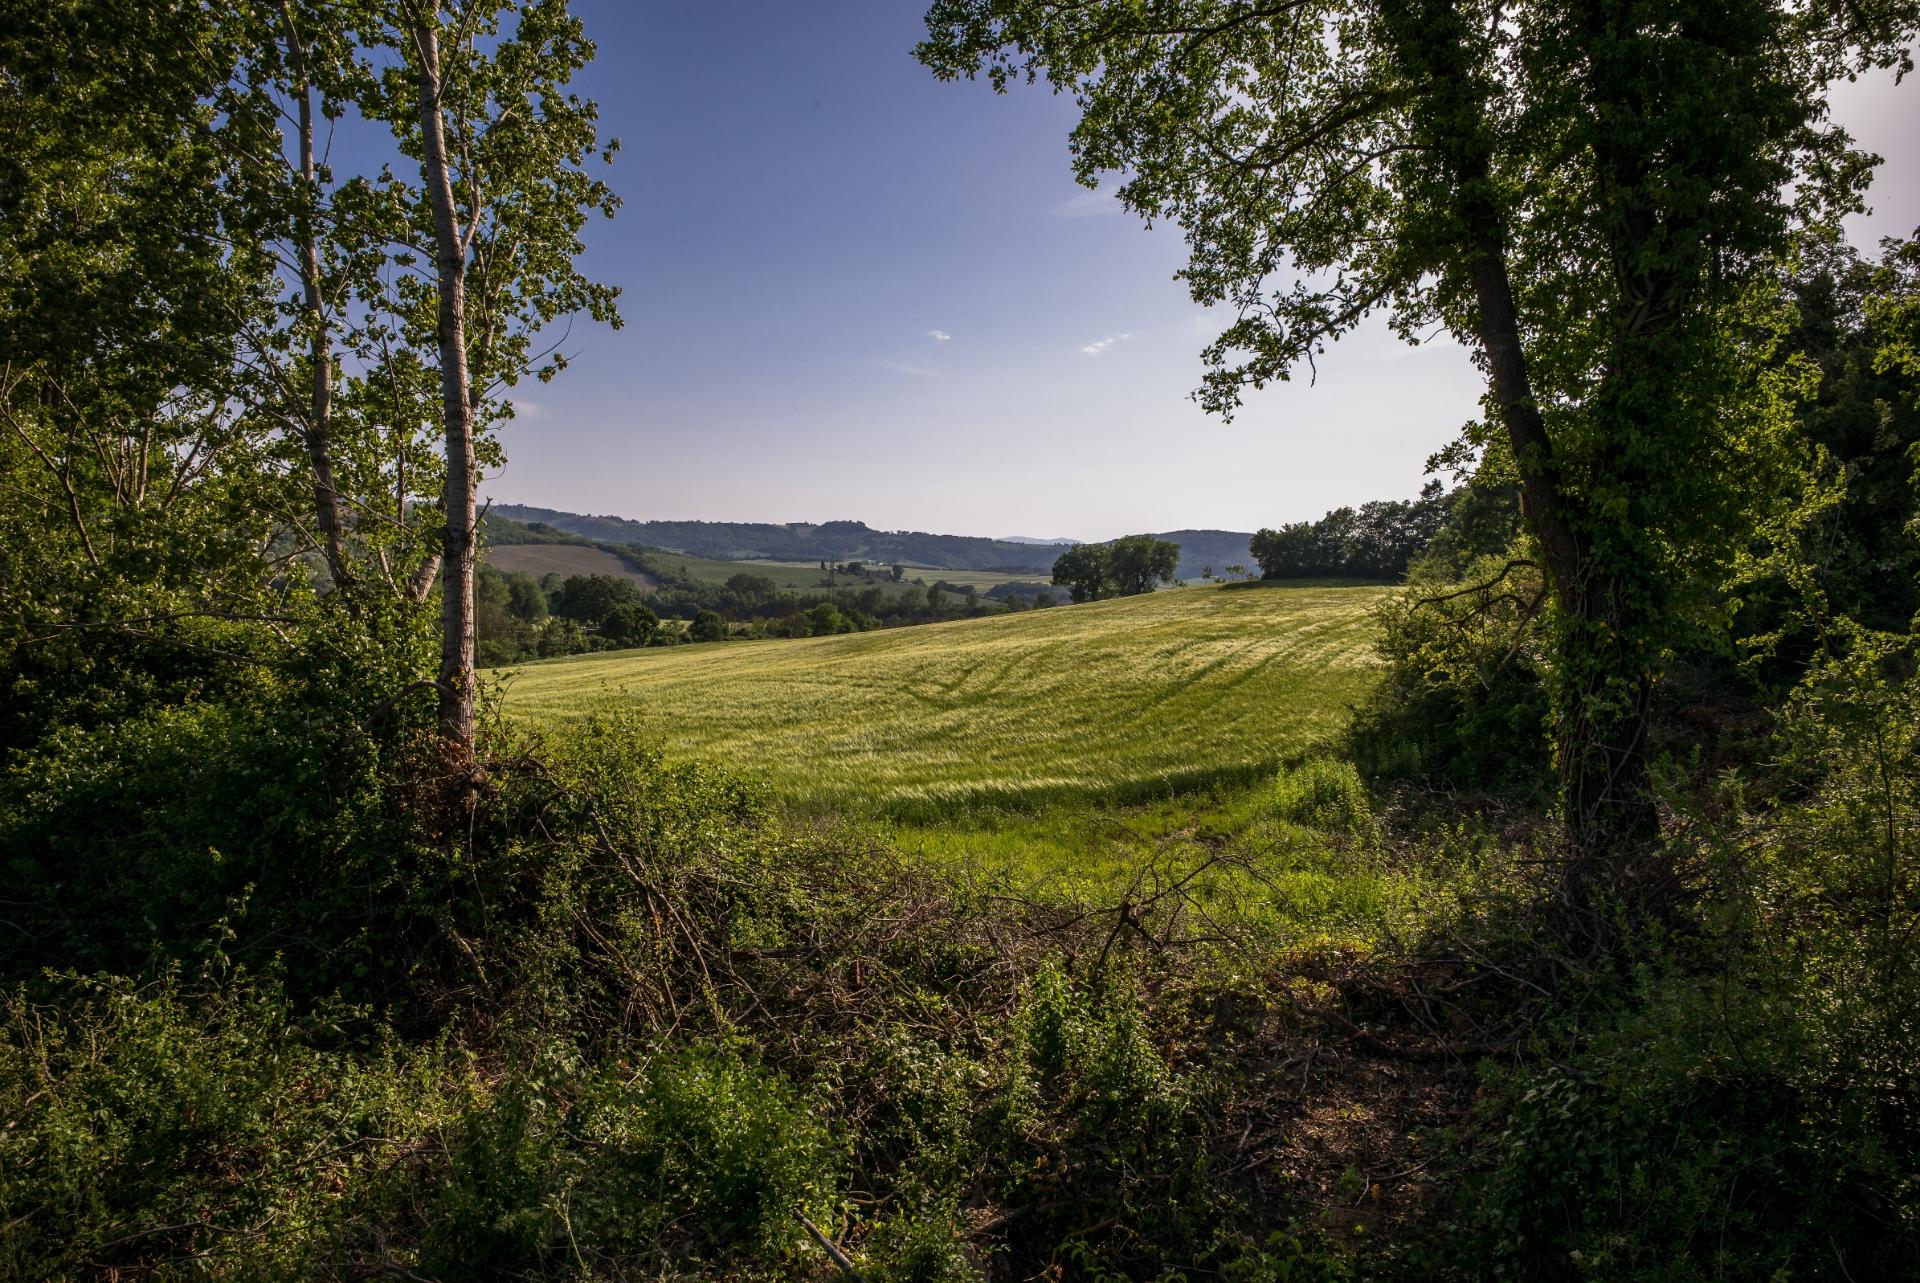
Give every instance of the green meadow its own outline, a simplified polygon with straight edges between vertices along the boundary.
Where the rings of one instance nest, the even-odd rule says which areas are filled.
[[[1373,610],[1390,589],[1209,585],[1140,597],[898,630],[807,639],[738,642],[594,655],[529,665],[505,676],[507,715],[551,724],[618,713],[677,755],[713,757],[765,782],[792,804],[923,820],[962,819],[971,812],[1082,801],[1131,802],[1261,777],[1335,735],[1374,678]]]

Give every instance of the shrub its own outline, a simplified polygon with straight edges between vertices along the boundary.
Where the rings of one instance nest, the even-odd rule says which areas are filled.
[[[794,1212],[825,1220],[834,1205],[838,1163],[824,1129],[777,1076],[723,1050],[698,1047],[660,1053],[637,1078],[608,1066],[573,1077],[512,1079],[459,1120],[442,1170],[424,1172],[419,1196],[427,1201],[422,1259],[432,1277],[450,1280],[555,1272],[582,1254],[606,1263],[675,1262],[789,1263],[808,1246]]]
[[[1920,875],[1913,836],[1920,831],[1920,679],[1914,640],[1843,628],[1834,636],[1841,649],[1815,664],[1785,711],[1775,752],[1785,771],[1756,802],[1732,785],[1686,827],[1703,890],[1697,931],[1643,946],[1620,1009],[1559,1066],[1511,1076],[1489,1110],[1504,1126],[1489,1173],[1469,1205],[1481,1235],[1474,1250],[1519,1277],[1689,1281],[1726,1278],[1885,1279],[1909,1276],[1920,1242],[1920,1116],[1911,1089],[1920,1056]]]
[[[1366,787],[1352,762],[1342,759],[1315,757],[1294,766],[1282,768],[1274,785],[1275,814],[1287,822],[1328,832],[1359,836],[1371,832],[1373,825],[1371,803]]]
[[[1457,583],[1414,574],[1407,592],[1388,599],[1380,608],[1382,631],[1378,647],[1386,678],[1357,716],[1348,734],[1353,757],[1369,775],[1423,780],[1451,786],[1496,789],[1529,798],[1545,797],[1551,782],[1545,637],[1539,622],[1545,589],[1537,571],[1506,556],[1472,562]]]
[[[332,1041],[326,1019],[297,1020],[275,986],[236,973],[189,986],[172,970],[152,985],[67,975],[45,983],[40,998],[16,992],[4,1003],[5,1033],[0,1041],[0,1276],[15,1278],[142,1277],[169,1270],[201,1277],[295,1278],[309,1275],[334,1242],[342,1191],[370,1184],[391,1155],[420,1140],[437,1107],[429,1075],[415,1077],[384,1051],[363,1060],[313,1045]]]

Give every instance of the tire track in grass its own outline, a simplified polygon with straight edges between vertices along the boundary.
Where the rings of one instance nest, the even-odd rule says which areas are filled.
[[[507,689],[508,715],[548,723],[622,710],[675,753],[711,755],[759,776],[795,802],[830,794],[834,803],[878,809],[1157,790],[1296,755],[1343,724],[1349,704],[1371,679],[1372,609],[1388,589],[1195,588],[1136,598],[870,634],[801,640],[711,644],[534,664],[520,670]]]

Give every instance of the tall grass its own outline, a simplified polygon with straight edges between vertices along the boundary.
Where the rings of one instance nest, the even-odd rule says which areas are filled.
[[[506,710],[513,717],[554,724],[619,711],[674,753],[712,757],[764,780],[792,803],[929,821],[977,809],[1028,810],[1072,801],[1135,802],[1261,777],[1336,734],[1375,679],[1372,612],[1387,588],[1288,588],[1226,590],[1207,588],[873,634],[713,645],[591,656],[530,666],[507,677]]]

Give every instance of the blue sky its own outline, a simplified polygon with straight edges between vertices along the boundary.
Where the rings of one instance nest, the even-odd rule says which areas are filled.
[[[1350,503],[1417,492],[1426,459],[1473,416],[1480,383],[1464,352],[1448,344],[1410,350],[1377,328],[1352,336],[1321,361],[1319,376],[1259,392],[1230,425],[1205,415],[1188,399],[1202,372],[1198,352],[1227,319],[1198,309],[1172,275],[1185,259],[1176,228],[1147,228],[1071,180],[1066,143],[1073,106],[1038,87],[996,97],[984,83],[940,84],[911,58],[924,10],[912,0],[692,3],[575,0],[600,53],[579,86],[601,104],[603,135],[623,141],[611,178],[626,202],[617,219],[588,227],[587,271],[624,289],[622,331],[575,324],[566,344],[574,364],[554,384],[521,388],[521,417],[506,430],[507,467],[482,487],[492,499],[639,518],[799,521],[859,519],[881,528],[1091,538],[1186,527],[1254,529]],[[1895,107],[1914,87],[1850,86],[1836,103],[1861,140],[1895,159],[1876,194],[1883,213],[1854,229],[1866,240],[1914,227],[1913,157]]]

